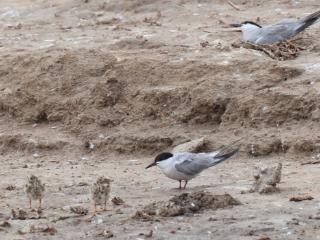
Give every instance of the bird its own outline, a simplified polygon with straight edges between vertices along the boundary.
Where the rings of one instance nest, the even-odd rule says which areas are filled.
[[[251,21],[246,21],[239,24],[229,24],[233,27],[240,27],[242,32],[243,38],[246,42],[260,45],[271,44],[282,41],[287,40],[295,36],[317,22],[320,17],[320,10],[309,15],[302,19],[294,21],[284,20],[280,22],[276,23],[272,25],[262,26],[255,22]]]
[[[157,155],[152,163],[147,166],[146,169],[154,166],[158,166],[167,177],[179,181],[179,189],[186,189],[187,182],[195,177],[204,170],[211,167],[216,165],[230,158],[239,151],[239,147],[235,147],[234,144],[240,140],[238,140],[227,146],[219,148],[217,151],[206,153],[196,153],[186,152],[176,153],[164,152]],[[184,187],[182,188],[182,181],[184,181]]]
[[[108,178],[103,177],[99,177],[95,183],[93,185],[91,190],[92,194],[92,198],[94,202],[94,213],[96,213],[97,209],[97,205],[101,205],[104,204],[104,210],[106,210],[106,205],[109,198],[109,196],[111,189],[111,184],[112,180]]]
[[[28,177],[28,181],[26,185],[26,193],[28,197],[29,201],[29,206],[31,210],[32,206],[32,200],[39,200],[39,206],[38,210],[42,211],[41,210],[42,200],[44,196],[45,188],[45,184],[41,183],[40,179],[34,175],[31,175],[29,179]]]

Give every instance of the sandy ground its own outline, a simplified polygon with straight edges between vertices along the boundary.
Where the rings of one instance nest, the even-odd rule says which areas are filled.
[[[236,10],[225,1],[199,1],[183,0],[177,1],[143,0],[77,1],[1,0],[0,5],[0,134],[0,177],[0,223],[7,220],[11,226],[0,226],[0,239],[105,239],[103,231],[112,231],[114,239],[148,239],[146,235],[153,229],[152,239],[292,239],[320,239],[320,185],[319,164],[300,165],[305,161],[317,160],[320,149],[319,131],[320,109],[319,98],[320,66],[319,23],[300,36],[306,49],[294,60],[276,61],[258,51],[232,46],[241,40],[240,33],[231,31],[223,24],[258,19],[262,25],[286,18],[301,18],[320,8],[318,0],[292,1],[288,0],[274,1],[233,0],[240,10]],[[215,194],[229,193],[243,205],[213,211],[209,210],[190,216],[162,218],[152,221],[139,221],[132,218],[136,211],[154,201],[166,200],[180,193],[176,188],[178,183],[164,177],[158,169],[143,169],[159,151],[170,150],[176,145],[205,136],[207,143],[202,150],[206,152],[243,136],[241,152],[233,159],[206,171],[189,183],[186,192],[205,190]],[[34,173],[47,185],[41,219],[11,220],[11,209],[23,208],[28,211],[28,202],[24,189],[27,177]],[[279,192],[266,195],[255,193],[240,193],[252,186],[254,166],[270,164],[283,163],[283,173]],[[114,179],[111,195],[122,198],[126,203],[118,207],[109,202],[107,211],[89,219],[93,207],[90,197],[90,187],[99,175]],[[90,210],[87,216],[75,216],[67,208],[74,205],[80,205]],[[310,194],[314,200],[291,203],[290,197]],[[57,230],[51,235],[40,230],[44,225]]]

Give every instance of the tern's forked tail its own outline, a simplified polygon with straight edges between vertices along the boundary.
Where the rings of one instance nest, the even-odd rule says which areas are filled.
[[[228,159],[234,155],[239,151],[239,148],[235,148],[237,149],[234,149],[231,151],[227,153],[219,155],[221,154],[219,153],[214,157],[214,161],[215,160],[213,165],[215,165],[224,161]]]
[[[216,151],[216,153],[213,158],[214,158],[214,160],[212,166],[213,166],[226,160],[230,158],[238,152],[240,148],[239,145],[234,145],[237,143],[242,139],[240,139],[236,141],[227,146],[221,148]]]
[[[314,13],[309,15],[303,19],[301,21],[303,25],[301,26],[297,29],[297,33],[298,33],[304,30],[316,22],[320,17],[320,10]]]

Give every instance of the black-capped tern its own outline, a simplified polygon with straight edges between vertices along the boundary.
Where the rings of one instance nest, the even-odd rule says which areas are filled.
[[[314,24],[320,17],[320,11],[316,11],[318,12],[313,13],[302,19],[295,21],[289,21],[287,20],[279,22],[273,25],[262,26],[254,22],[250,21],[246,21],[240,24],[230,24],[231,26],[236,27],[241,27],[243,38],[246,41],[255,44],[271,44],[289,39],[295,36],[299,33],[303,31],[307,28]]]
[[[206,169],[216,165],[228,159],[238,152],[239,148],[234,146],[234,143],[238,142],[239,140],[226,147],[222,147],[215,152],[203,153],[189,153],[191,152],[175,153],[165,152],[160,154],[155,157],[154,162],[147,166],[146,169],[155,166],[159,166],[163,173],[169,178],[179,181],[179,189],[181,189],[181,182],[184,181],[185,183],[183,189],[185,189],[188,181],[195,177],[201,172]]]

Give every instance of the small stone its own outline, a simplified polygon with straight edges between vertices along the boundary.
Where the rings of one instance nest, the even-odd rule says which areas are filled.
[[[97,219],[93,219],[92,223],[96,224],[100,224],[103,223],[103,219],[101,218],[95,218]]]
[[[290,201],[298,202],[307,200],[311,200],[315,199],[313,197],[309,195],[304,195],[306,196],[294,196],[289,199],[289,201]]]
[[[272,240],[268,237],[266,236],[262,236],[258,239],[261,240]]]
[[[102,234],[104,237],[109,238],[115,237],[114,236],[114,235],[112,231],[108,230],[104,230]]]
[[[16,23],[18,24],[11,25],[7,25],[7,28],[10,29],[21,29],[22,28],[22,24],[20,23]]]
[[[200,42],[200,46],[204,48],[208,46],[209,44],[209,42],[207,41],[203,41],[205,42]]]
[[[89,184],[85,182],[80,182],[79,181],[78,186],[88,186]]]
[[[124,204],[124,200],[123,200],[119,197],[113,197],[111,201],[112,201],[112,203],[116,205],[120,205]]]
[[[0,223],[0,227],[8,228],[12,226],[11,225],[9,222],[5,221],[1,222]]]
[[[116,24],[120,22],[120,19],[118,18],[112,17],[114,18],[106,17],[101,17],[97,18],[97,24],[100,25],[112,25]]]
[[[139,233],[139,236],[145,236],[147,238],[151,238],[153,235],[153,230],[151,230],[147,233]]]
[[[4,88],[6,89],[2,90],[2,92],[4,95],[8,95],[12,94],[12,90],[9,88]]]

